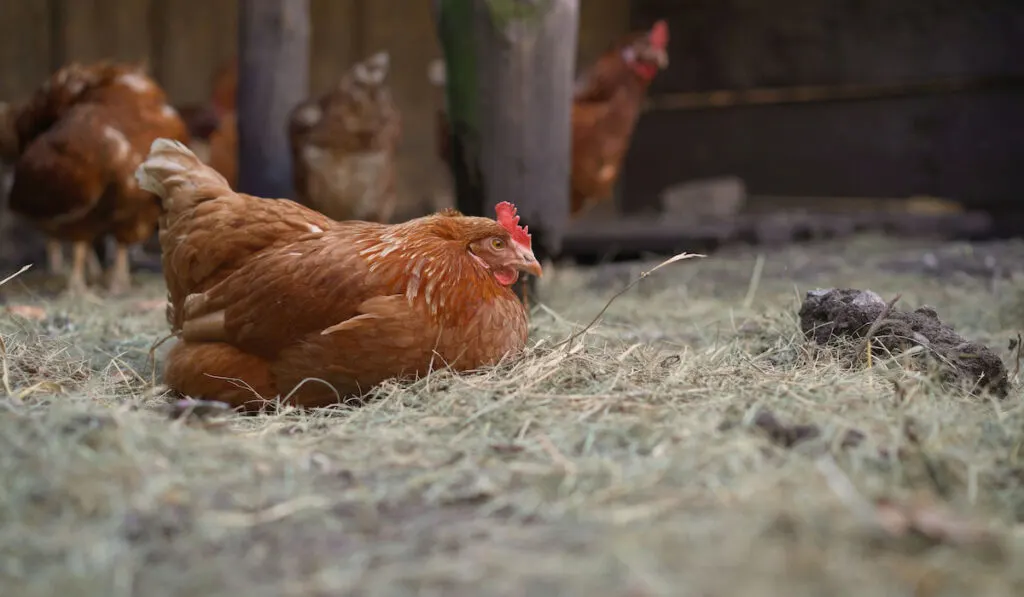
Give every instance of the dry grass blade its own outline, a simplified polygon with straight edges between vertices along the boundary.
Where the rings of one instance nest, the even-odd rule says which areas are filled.
[[[754,298],[760,285],[761,278],[763,271],[765,262],[765,258],[764,254],[758,254],[755,263],[746,295],[743,301],[743,309],[749,309],[753,304]]]
[[[1013,349],[1014,353],[1015,366],[1012,374],[1012,378],[1016,379],[1020,373],[1022,358],[1022,351],[1024,351],[1024,346],[1021,345],[1024,343],[1024,338],[1022,338],[1022,334],[1018,332],[1016,335],[1015,342],[1011,344],[1011,348]]]
[[[7,345],[5,340],[1,334],[0,336],[0,380],[6,395],[9,396],[13,396],[13,392],[10,383],[10,371],[8,361]]]
[[[9,276],[0,281],[0,286],[4,285],[18,276],[25,272],[32,267],[32,264],[28,264],[23,266],[20,270]]]
[[[696,258],[702,258],[706,255],[700,254],[683,252],[675,255],[666,260],[643,272],[636,278],[612,296],[588,324],[578,331],[572,334],[569,338],[555,346],[569,345],[571,347],[572,342],[594,326],[600,319],[614,301],[637,285],[641,281],[662,268],[680,261]]]
[[[897,294],[889,301],[872,323],[861,342],[858,349],[854,352],[855,358],[860,355],[867,355],[868,367],[871,367],[871,350],[870,352],[871,341],[874,335],[885,322],[886,318],[888,317],[896,303],[902,298],[902,294]]]
[[[156,352],[160,346],[172,338],[176,337],[177,333],[171,333],[163,336],[153,342],[148,350],[147,365],[150,369],[150,382],[152,386],[156,387],[156,374],[157,370],[156,363]]]

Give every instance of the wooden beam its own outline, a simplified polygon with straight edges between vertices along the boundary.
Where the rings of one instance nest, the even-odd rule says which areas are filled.
[[[698,110],[744,106],[879,100],[893,98],[993,90],[1010,90],[1019,91],[1024,89],[1024,76],[1008,75],[1004,76],[961,78],[948,78],[920,81],[874,84],[812,85],[785,87],[741,89],[726,89],[698,92],[666,93],[647,98],[644,108],[648,110]]]
[[[286,132],[289,112],[309,95],[309,58],[310,36],[309,0],[239,0],[239,15],[238,143],[239,191],[264,197],[287,198],[293,195],[290,152]]]
[[[535,251],[541,254],[558,254],[569,214],[572,84],[574,72],[580,0],[550,0],[540,3],[517,0],[438,0],[434,3],[446,64],[446,91],[451,133],[451,164],[458,208],[466,214],[493,216],[495,205],[502,201],[513,202],[533,235]]]
[[[729,218],[706,218],[696,221],[690,218],[655,216],[621,216],[611,220],[600,221],[581,219],[574,222],[565,235],[563,255],[598,258],[619,254],[636,255],[646,253],[669,254],[680,251],[710,251],[727,244],[745,243],[765,245],[787,244],[791,242],[847,237],[855,233],[868,231],[898,235],[902,237],[976,238],[990,234],[996,224],[989,213],[976,211],[954,214],[891,212],[859,213],[815,213],[802,211],[747,214]]]

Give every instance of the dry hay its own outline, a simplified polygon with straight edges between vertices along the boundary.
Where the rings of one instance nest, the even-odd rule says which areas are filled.
[[[48,311],[44,321],[0,315],[7,397],[0,399],[0,583],[6,594],[30,596],[359,595],[907,595],[1024,594],[1024,566],[1018,522],[1024,515],[1024,469],[1017,454],[1024,439],[1024,417],[1016,378],[1005,400],[950,389],[925,370],[908,369],[897,359],[852,364],[839,349],[806,342],[795,317],[804,291],[821,286],[870,287],[886,297],[901,293],[903,306],[932,305],[966,337],[990,345],[1014,369],[1015,353],[1005,346],[1021,323],[983,305],[1007,301],[1015,279],[891,274],[865,255],[870,241],[852,265],[843,257],[859,245],[790,249],[758,260],[752,255],[720,256],[666,268],[619,299],[577,343],[557,345],[595,315],[639,266],[608,266],[591,273],[559,268],[541,287],[545,304],[535,312],[527,357],[480,374],[461,376],[440,372],[413,384],[384,384],[366,406],[254,416],[169,417],[162,397],[154,396],[146,352],[165,331],[162,311],[131,308],[164,294],[158,279],[150,279],[136,296],[99,306],[35,300]],[[17,279],[5,286],[10,302],[32,299]]]

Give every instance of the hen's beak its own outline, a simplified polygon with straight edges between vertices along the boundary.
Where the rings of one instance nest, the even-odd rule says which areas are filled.
[[[532,274],[538,277],[542,277],[542,268],[530,249],[516,245],[519,260],[513,264],[520,271]]]

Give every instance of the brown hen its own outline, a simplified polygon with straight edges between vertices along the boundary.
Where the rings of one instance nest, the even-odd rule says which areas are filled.
[[[668,66],[668,27],[666,21],[659,21],[648,31],[632,33],[614,45],[593,64],[577,77],[573,100],[570,200],[570,214],[578,215],[594,204],[610,198],[620,173],[649,85],[658,72]],[[437,154],[450,166],[451,128],[444,108],[438,110],[436,118]],[[427,75],[433,85],[443,88],[446,78],[444,62],[439,60],[431,63]]]
[[[338,220],[354,219],[386,222],[390,220],[396,201],[396,152],[401,133],[400,114],[385,83],[389,67],[389,54],[380,52],[351,68],[344,76],[337,87],[319,98],[305,102],[294,109],[289,122],[289,136],[292,148],[294,182],[298,201]]]
[[[133,174],[153,140],[161,136],[188,141],[187,129],[175,110],[167,104],[164,92],[139,66],[102,63],[89,66],[69,65],[52,74],[16,116],[18,150],[10,196],[10,209],[35,223],[50,239],[51,264],[55,241],[73,242],[73,262],[68,278],[68,291],[79,292],[86,290],[85,270],[94,240],[111,234],[118,243],[114,262],[109,273],[109,289],[114,294],[125,291],[130,285],[128,246],[144,241],[154,230],[160,211],[159,200],[139,187]]]
[[[236,406],[258,407],[263,400],[280,396],[299,406],[325,405],[366,391],[386,379],[420,376],[445,365],[461,372],[491,365],[523,350],[528,333],[525,309],[509,288],[523,271],[541,275],[526,228],[520,227],[513,205],[499,204],[497,220],[466,216],[450,211],[391,225],[361,221],[338,222],[292,201],[263,199],[231,191],[224,178],[180,143],[159,139],[136,174],[142,187],[162,196],[165,210],[160,231],[165,279],[169,290],[168,322],[179,339],[168,355],[163,382],[178,392],[198,398],[220,400]]]
[[[595,203],[610,198],[620,173],[623,160],[628,150],[648,87],[659,71],[667,67],[668,27],[666,21],[659,21],[647,32],[633,34],[601,56],[594,64],[577,79],[572,114],[572,142],[571,213],[578,214]]]

